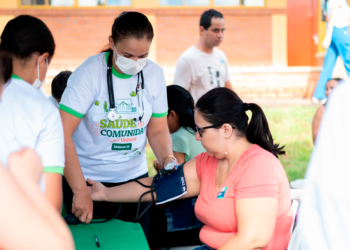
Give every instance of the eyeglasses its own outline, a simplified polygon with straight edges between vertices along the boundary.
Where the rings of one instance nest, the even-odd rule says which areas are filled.
[[[203,127],[201,128],[196,125],[197,126],[195,126],[198,133],[199,133],[200,137],[202,137],[202,130],[212,128],[217,128],[223,126],[221,125],[215,125]]]

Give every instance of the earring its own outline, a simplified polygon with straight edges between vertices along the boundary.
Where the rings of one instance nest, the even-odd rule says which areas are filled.
[[[227,155],[227,152],[225,152],[225,155]]]

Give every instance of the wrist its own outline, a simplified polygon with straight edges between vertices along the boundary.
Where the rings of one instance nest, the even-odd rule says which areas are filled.
[[[104,187],[103,186],[102,193],[102,200],[108,202],[109,201],[108,192],[108,188]]]

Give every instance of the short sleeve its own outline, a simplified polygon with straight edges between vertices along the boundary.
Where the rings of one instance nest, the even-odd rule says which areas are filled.
[[[207,153],[205,152],[203,152],[195,157],[196,161],[196,170],[199,181],[201,181],[204,173],[204,168],[205,170],[207,163],[208,165],[208,159],[209,157]]]
[[[65,160],[64,151],[64,140],[63,129],[61,119],[58,110],[52,106],[53,112],[46,116],[43,122],[43,126],[40,132],[35,149],[41,158],[45,173],[54,173],[63,174]]]
[[[183,131],[179,131],[171,135],[173,144],[173,151],[181,153],[185,153],[186,156],[189,156],[190,154],[190,150],[188,142],[186,136],[182,133],[181,132]],[[180,129],[182,129],[181,127]]]
[[[161,70],[161,72],[159,84],[160,84],[157,91],[158,91],[153,100],[152,105],[152,117],[159,118],[167,116],[168,112],[167,95],[166,88],[166,84],[163,70]]]
[[[79,67],[69,78],[67,83],[67,87],[64,92],[62,96],[59,108],[60,109],[71,114],[72,115],[77,117],[81,119],[85,115],[87,111],[90,107],[94,100],[94,88],[92,82],[93,81],[92,76],[88,69],[84,66]]]
[[[282,166],[279,162],[277,158],[273,159],[274,155],[259,154],[253,156],[246,160],[245,164],[245,170],[239,178],[236,184],[235,198],[238,199],[252,198],[265,197],[269,197],[279,199],[279,192],[282,181],[282,175],[281,170]]]
[[[181,56],[180,56],[177,62],[174,78],[174,82],[173,83],[174,85],[178,85],[184,88],[189,91],[190,89],[192,80],[191,67],[189,63],[185,57]]]

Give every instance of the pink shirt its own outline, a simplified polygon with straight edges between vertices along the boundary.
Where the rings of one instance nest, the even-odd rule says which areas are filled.
[[[270,197],[278,199],[278,212],[274,232],[268,244],[263,250],[278,250],[287,249],[290,238],[290,231],[292,223],[291,200],[289,183],[283,167],[277,158],[269,152],[254,144],[248,149],[241,156],[227,178],[221,186],[219,191],[215,191],[215,178],[218,161],[218,159],[211,157],[206,153],[202,153],[196,157],[196,168],[198,177],[201,183],[201,187],[199,196],[195,206],[195,211],[197,218],[205,224],[200,233],[200,237],[201,241],[210,247],[216,249],[220,247],[229,239],[237,233],[237,224],[235,210],[235,200],[260,197]]]

